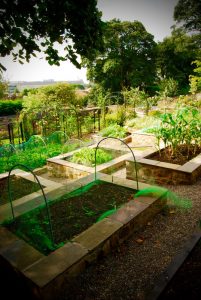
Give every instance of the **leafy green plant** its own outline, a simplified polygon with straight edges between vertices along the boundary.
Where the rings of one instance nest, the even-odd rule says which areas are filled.
[[[196,68],[194,70],[195,75],[194,73],[194,75],[190,75],[189,77],[190,81],[190,92],[194,94],[194,93],[199,92],[201,91],[201,61],[199,60],[194,61],[195,65],[196,63]]]
[[[111,125],[107,127],[100,131],[101,136],[106,137],[111,137],[124,138],[126,135],[126,130],[125,128],[120,126],[121,125],[113,124],[115,125]]]
[[[85,165],[88,166],[94,166],[95,164],[95,148],[82,148],[82,149],[75,153],[74,154],[70,160],[72,162]],[[102,149],[98,149],[97,151],[96,158],[96,164],[98,165],[109,161],[113,158],[111,154]]]
[[[155,134],[159,145],[160,141],[163,141],[165,147],[169,146],[169,155],[174,156],[176,152],[180,152],[180,145],[184,145],[187,149],[188,156],[193,145],[193,149],[194,154],[201,145],[201,123],[200,114],[197,109],[193,108],[186,107],[177,111],[176,114],[166,113],[161,116],[161,126],[155,129]]]
[[[6,172],[10,170],[13,165],[18,164],[23,164],[33,169],[40,167],[41,167],[46,164],[46,160],[51,157],[53,157],[60,154],[64,152],[64,146],[60,144],[52,144],[43,145],[41,140],[38,141],[42,143],[36,144],[37,147],[34,146],[34,143],[32,143],[26,147],[26,145],[24,145],[24,150],[19,150],[8,155],[0,157],[0,173]],[[67,152],[71,151],[75,149],[77,144],[68,144],[70,145],[65,145],[65,152]]]

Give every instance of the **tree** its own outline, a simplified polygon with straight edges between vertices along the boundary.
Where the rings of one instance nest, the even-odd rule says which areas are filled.
[[[5,81],[1,75],[0,73],[0,99],[4,98],[8,91],[8,85],[6,81]]]
[[[44,87],[38,88],[35,93],[28,93],[28,96],[26,96],[23,102],[24,112],[29,113],[34,112],[38,113],[41,110],[49,110],[54,109],[58,111],[60,111],[65,107],[75,107],[80,104],[80,101],[75,92],[75,88],[69,84],[63,83],[59,83],[57,84]]]
[[[75,65],[80,68],[81,66],[78,60],[77,54],[84,57],[91,58],[94,53],[94,49],[101,49],[102,29],[101,14],[96,7],[98,0],[61,0],[57,1],[51,0],[1,0],[0,5],[0,17],[1,21],[0,28],[0,56],[4,56],[12,54],[15,61],[18,60],[22,64],[25,59],[28,63],[32,56],[36,56],[36,52],[43,52],[49,64],[59,65],[59,62],[69,59]],[[60,54],[57,48],[58,43],[62,45],[65,51],[63,55]],[[0,63],[0,69],[6,69]]]
[[[174,19],[179,22],[183,22],[183,27],[189,31],[196,31],[201,33],[201,0],[179,0],[174,10]]]
[[[153,83],[155,76],[155,58],[156,44],[153,39],[153,36],[145,30],[144,26],[139,21],[129,22],[123,22],[115,19],[106,23],[103,34],[104,36],[104,53],[97,53],[95,60],[87,60],[86,64],[88,71],[87,75],[89,79],[96,83],[102,84],[103,88],[112,92],[120,91],[124,88],[136,87],[145,88]]]
[[[183,89],[184,87],[188,86],[189,80],[189,75],[192,74],[193,69],[192,62],[196,59],[199,52],[199,47],[194,42],[194,38],[187,35],[183,29],[173,27],[173,30],[171,36],[167,37],[161,42],[158,45],[158,53],[157,64],[159,75],[162,80],[166,78],[166,79],[171,78],[177,81],[179,90]]]

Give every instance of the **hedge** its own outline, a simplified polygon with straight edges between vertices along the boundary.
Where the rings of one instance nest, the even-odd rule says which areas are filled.
[[[22,100],[18,99],[19,100],[0,100],[0,116],[14,115],[15,114],[21,110],[22,110]]]

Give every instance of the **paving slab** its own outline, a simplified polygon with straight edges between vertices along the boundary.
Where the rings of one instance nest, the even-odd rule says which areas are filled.
[[[41,288],[50,282],[58,276],[67,270],[76,263],[80,260],[84,258],[88,253],[86,249],[76,243],[71,243],[69,242],[49,255],[45,257],[31,266],[23,270],[24,275],[30,279]]]

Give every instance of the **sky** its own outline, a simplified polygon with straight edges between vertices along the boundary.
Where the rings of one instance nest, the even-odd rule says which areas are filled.
[[[164,40],[162,39],[172,33],[170,27],[174,24],[173,15],[174,8],[178,1],[179,0],[98,0],[98,8],[102,13],[102,20],[107,21],[116,18],[122,21],[131,21],[138,20],[144,25],[147,31],[153,35],[156,42]],[[69,61],[63,62],[58,66],[50,66],[44,58],[32,58],[29,63],[25,63],[22,65],[16,62],[13,62],[11,55],[0,59],[0,62],[8,69],[3,75],[4,79],[8,81],[40,81],[52,79],[56,81],[81,80],[87,83],[86,73],[86,69],[79,70],[71,63]]]

